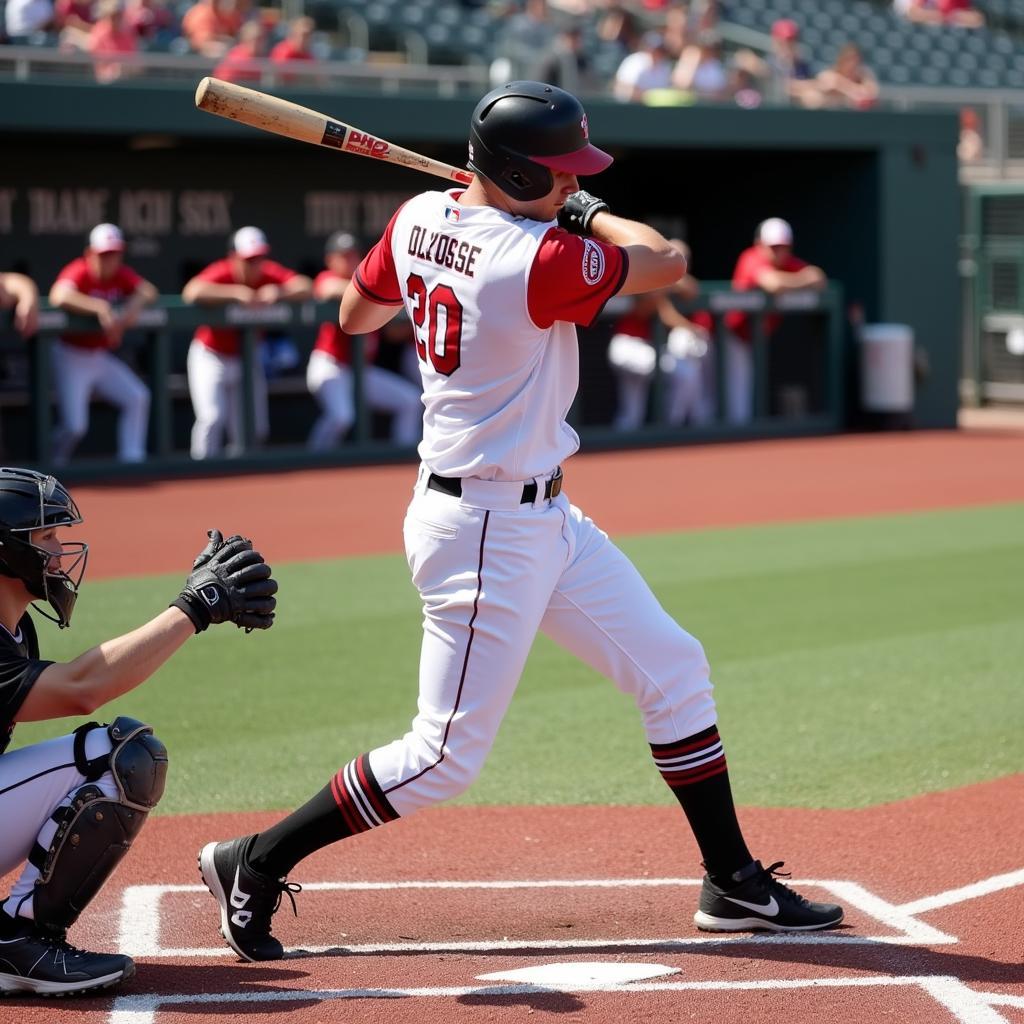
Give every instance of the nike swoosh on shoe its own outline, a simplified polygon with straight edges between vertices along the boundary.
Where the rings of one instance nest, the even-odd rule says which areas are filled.
[[[779,907],[777,902],[774,897],[770,897],[769,902],[762,904],[749,902],[732,897],[724,896],[723,898],[746,909],[768,917],[773,917],[778,915],[779,911]]]

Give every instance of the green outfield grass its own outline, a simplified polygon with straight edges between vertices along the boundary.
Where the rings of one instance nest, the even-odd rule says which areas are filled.
[[[863,806],[1024,771],[1024,504],[923,514],[645,536],[621,542],[671,613],[703,642],[708,650],[737,800],[742,804],[819,807]],[[278,621],[270,633],[249,635],[221,626],[195,639],[155,678],[102,713],[130,713],[153,723],[171,751],[171,771],[162,813],[288,807],[304,800],[350,757],[403,733],[414,711],[420,628],[419,604],[401,555],[277,566],[281,589]],[[669,803],[672,799],[651,764],[637,713],[614,687],[542,637],[536,645],[487,767],[463,803]],[[86,583],[68,632],[40,623],[44,655],[62,660],[158,611],[178,591],[180,576]],[[76,722],[19,725],[15,746],[59,733]]]

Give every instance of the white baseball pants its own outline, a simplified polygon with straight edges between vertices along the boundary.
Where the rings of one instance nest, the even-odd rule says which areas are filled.
[[[368,753],[374,779],[393,810],[401,816],[463,792],[480,772],[515,689],[538,629],[611,680],[637,702],[649,743],[671,743],[712,726],[716,719],[709,668],[702,646],[667,614],[631,562],[594,523],[562,495],[545,502],[543,477],[538,479],[538,500],[521,505],[523,484],[464,479],[461,499],[427,488],[427,473],[422,468],[404,526],[407,559],[424,607],[418,713],[404,738]],[[357,780],[353,764],[348,789],[360,800],[372,787]]]
[[[7,752],[0,756],[0,860],[0,876],[11,871],[24,862],[24,867],[12,888],[4,909],[13,916],[32,917],[31,895],[40,871],[26,859],[36,841],[47,850],[57,827],[51,816],[58,806],[71,804],[70,796],[87,782],[76,768],[73,752],[74,736],[68,735]],[[90,759],[110,755],[111,743],[107,729],[92,729],[86,735],[85,754]],[[117,799],[120,793],[109,770],[94,783],[106,796]]]
[[[118,460],[125,462],[140,462],[145,459],[150,397],[149,389],[123,361],[106,349],[85,349],[68,344],[58,339],[51,348],[51,363],[58,408],[58,422],[52,437],[52,458],[57,465],[64,464],[87,432],[89,423],[89,404],[93,395],[119,408],[117,431]]]
[[[354,375],[350,367],[339,362],[327,352],[314,349],[307,365],[307,387],[320,405],[322,412],[312,428],[307,444],[311,450],[322,451],[334,447],[353,425],[355,418]],[[368,365],[363,368],[362,381],[365,399],[370,408],[387,412],[392,415],[391,440],[399,444],[411,446],[418,443],[422,429],[421,391],[404,378],[377,366]]]
[[[227,454],[236,455],[242,452],[243,397],[242,386],[243,359],[239,356],[227,355],[214,351],[194,339],[187,354],[187,378],[195,419],[191,435],[191,455],[194,460],[223,454],[225,433],[229,441]],[[257,444],[263,442],[269,434],[269,417],[266,378],[257,351],[254,356],[250,379],[253,398],[254,440]]]

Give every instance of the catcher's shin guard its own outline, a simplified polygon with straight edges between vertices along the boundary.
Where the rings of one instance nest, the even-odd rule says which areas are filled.
[[[149,813],[163,795],[168,761],[166,749],[149,726],[128,717],[119,717],[107,728],[112,744],[110,754],[90,761],[85,758],[85,733],[98,726],[93,722],[76,730],[75,755],[77,768],[89,780],[73,794],[71,803],[53,812],[58,827],[47,850],[36,844],[29,858],[41,872],[33,893],[33,915],[37,926],[53,933],[62,933],[74,922],[104,884],[133,843]],[[116,799],[107,796],[93,783],[109,770],[119,791]]]

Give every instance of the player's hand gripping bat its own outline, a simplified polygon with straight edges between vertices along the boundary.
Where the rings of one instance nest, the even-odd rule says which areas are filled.
[[[473,173],[397,146],[357,128],[329,117],[324,114],[269,94],[206,76],[198,85],[195,98],[196,108],[266,131],[312,144],[405,166],[463,184],[471,184]]]

